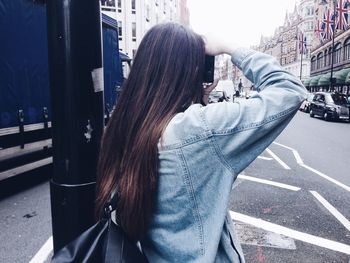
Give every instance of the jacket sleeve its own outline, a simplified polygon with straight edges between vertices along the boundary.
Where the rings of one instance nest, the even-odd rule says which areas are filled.
[[[276,59],[269,55],[255,51],[241,48],[235,51],[231,58],[232,62],[241,69],[243,73],[253,84],[258,90],[257,94],[246,100],[245,99],[234,103],[228,102],[211,104],[201,108],[201,113],[207,130],[213,135],[212,140],[216,151],[219,155],[223,163],[237,175],[244,169],[278,136],[291,120],[297,111],[301,103],[306,98],[306,90],[299,79],[281,68]]]

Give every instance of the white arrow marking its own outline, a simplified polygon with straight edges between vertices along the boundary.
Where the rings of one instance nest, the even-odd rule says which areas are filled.
[[[231,218],[237,221],[243,222],[265,230],[269,231],[289,237],[298,240],[315,245],[321,247],[340,252],[350,255],[350,246],[342,243],[330,240],[309,234],[301,232],[285,227],[265,221],[261,219],[252,217],[242,214],[236,212],[230,211]]]
[[[304,164],[302,159],[301,158],[299,154],[296,150],[292,148],[276,142],[272,142],[275,144],[285,148],[291,150],[295,158],[297,163],[301,165],[302,164]]]
[[[290,170],[291,168],[285,163],[276,155],[268,148],[266,148],[266,150],[279,164],[285,169],[286,169]]]
[[[349,192],[350,192],[350,187],[334,179],[315,169],[303,163],[303,162],[300,156],[296,150],[292,148],[279,143],[274,142],[274,144],[275,144],[290,150],[292,151],[298,164],[302,167],[309,170],[310,171],[333,183],[344,189]]]

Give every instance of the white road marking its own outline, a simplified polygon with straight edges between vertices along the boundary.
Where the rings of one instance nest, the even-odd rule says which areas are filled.
[[[291,168],[286,164],[276,155],[268,148],[266,148],[266,150],[279,164],[285,169],[286,169],[290,170]]]
[[[51,235],[49,238],[36,254],[30,261],[29,263],[41,263],[45,262],[48,258],[50,254],[53,250],[53,239]]]
[[[334,207],[326,200],[319,194],[315,191],[310,191],[313,196],[332,214],[346,229],[350,231],[350,222]]]
[[[237,221],[243,222],[265,230],[269,231],[289,237],[298,240],[315,245],[321,247],[340,252],[350,255],[350,246],[342,243],[323,238],[309,234],[298,231],[285,227],[265,221],[261,219],[252,217],[242,214],[236,212],[230,211],[231,218]]]
[[[313,172],[327,180],[341,187],[349,192],[350,192],[350,187],[330,177],[320,172],[315,169],[304,164],[302,165],[301,166]]]
[[[240,174],[239,176],[238,174],[238,178],[242,179],[256,182],[260,183],[274,186],[290,190],[295,191],[299,191],[301,188],[293,186],[286,184],[276,182],[268,180],[258,178],[244,175]]]
[[[315,169],[305,164],[304,163],[301,158],[299,154],[296,150],[292,148],[276,142],[272,142],[275,144],[290,150],[292,151],[294,156],[295,156],[296,161],[301,167],[305,168],[314,173],[331,182],[339,186],[349,192],[350,192],[350,187],[334,179]]]
[[[261,156],[256,157],[259,159],[265,160],[269,160],[267,161],[273,160],[273,158]]]
[[[299,154],[296,150],[292,148],[276,142],[272,142],[275,144],[285,148],[291,150],[295,158],[297,163],[300,164],[304,164],[304,163]]]

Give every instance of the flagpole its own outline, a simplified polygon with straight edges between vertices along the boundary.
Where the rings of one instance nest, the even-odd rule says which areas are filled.
[[[300,80],[302,80],[302,69],[303,57],[303,53],[304,51],[303,50],[304,46],[302,46],[301,54],[301,58],[300,71]]]
[[[336,22],[336,0],[333,0],[333,17],[334,19],[333,24],[334,22],[334,27],[332,37],[332,47],[331,60],[330,83],[330,91],[333,91],[333,86],[334,82],[333,75],[334,54],[335,56],[334,47],[335,40]]]

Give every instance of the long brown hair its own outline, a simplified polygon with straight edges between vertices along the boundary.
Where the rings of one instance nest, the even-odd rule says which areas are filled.
[[[200,102],[202,95],[202,78],[204,70],[205,51],[203,39],[192,31],[180,25],[174,23],[158,24],[150,29],[141,42],[136,55],[128,78],[124,84],[115,109],[103,136],[99,159],[97,185],[96,213],[100,216],[104,205],[113,191],[117,188],[120,195],[117,210],[121,225],[130,238],[136,240],[141,238],[146,231],[150,216],[151,216],[157,187],[159,162],[157,145],[167,124],[176,113],[183,111],[194,102]]]

